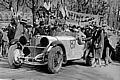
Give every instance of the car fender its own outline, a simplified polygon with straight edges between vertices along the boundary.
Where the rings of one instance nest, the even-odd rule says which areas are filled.
[[[53,41],[55,42],[52,42],[47,50],[48,51],[49,51],[53,48],[51,47],[60,46],[62,48],[63,52],[63,62],[66,62],[67,60],[66,51],[64,45],[63,46],[62,42],[58,41]]]
[[[10,45],[13,45],[17,43],[18,41],[19,43],[19,39],[13,39],[10,41]]]
[[[52,47],[56,46],[60,46],[63,50],[65,54],[66,53],[64,45],[63,46],[62,42],[58,41],[55,41],[51,43],[48,49],[49,52],[52,48]]]
[[[47,50],[48,53],[53,47],[54,46],[49,46]]]

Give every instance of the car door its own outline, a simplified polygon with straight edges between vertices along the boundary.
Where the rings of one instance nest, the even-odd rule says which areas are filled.
[[[84,37],[82,33],[78,33],[81,34],[73,40],[70,40],[70,46],[72,53],[72,59],[79,59],[83,56],[84,52],[85,41],[82,40],[83,36],[84,38],[85,36]]]

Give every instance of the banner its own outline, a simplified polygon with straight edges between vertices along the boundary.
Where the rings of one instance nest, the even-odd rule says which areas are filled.
[[[89,22],[95,21],[97,25],[99,25],[100,19],[100,17],[103,17],[99,15],[94,15],[82,13],[78,13],[73,11],[69,11],[67,12],[68,16],[67,23],[69,23],[76,25],[74,24],[81,26],[81,25],[84,26],[88,24],[89,24]],[[73,22],[74,23],[72,23],[72,22]]]

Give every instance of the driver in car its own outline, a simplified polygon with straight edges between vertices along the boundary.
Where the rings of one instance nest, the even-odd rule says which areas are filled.
[[[84,44],[85,43],[84,38],[86,38],[86,35],[82,32],[80,27],[77,28],[76,25],[73,25],[70,29],[71,32],[73,32],[73,36],[76,37],[76,41],[77,40],[79,45]]]
[[[36,24],[35,31],[33,35],[45,35],[45,33],[43,29],[44,25],[44,21],[42,21],[38,22],[40,21],[36,19]]]

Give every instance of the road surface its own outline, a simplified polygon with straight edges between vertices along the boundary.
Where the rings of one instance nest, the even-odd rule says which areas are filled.
[[[46,68],[46,66],[35,66],[23,65],[22,68],[16,69],[10,69],[6,59],[0,61],[0,80],[5,80],[3,79],[8,80],[120,80],[120,63],[117,63],[111,64],[108,66],[98,67],[92,68],[88,66],[85,65],[83,61],[75,61],[70,63],[63,67],[62,68],[59,73],[55,74],[49,74]]]

